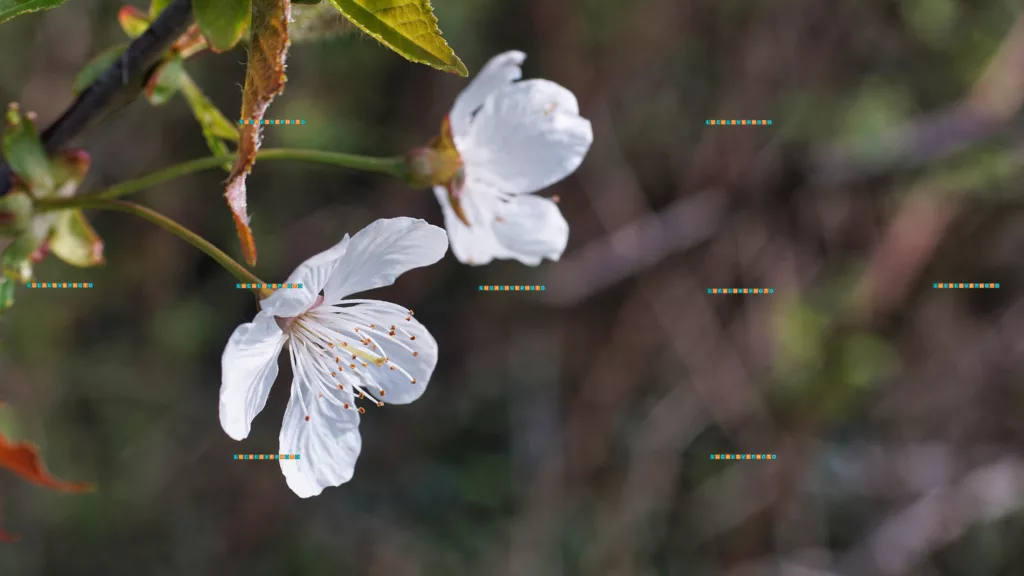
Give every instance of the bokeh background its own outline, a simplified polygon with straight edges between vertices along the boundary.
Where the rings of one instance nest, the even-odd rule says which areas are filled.
[[[83,272],[50,259],[36,270],[38,279],[95,282],[93,291],[24,291],[0,324],[0,423],[7,434],[37,441],[55,475],[99,484],[87,495],[55,494],[0,472],[3,523],[23,540],[0,547],[0,575],[183,574],[428,576],[433,575],[1024,575],[1024,202],[1024,123],[1024,20],[1011,0],[865,0],[744,2],[733,0],[435,0],[445,37],[473,72],[500,50],[526,50],[525,76],[549,78],[573,90],[594,127],[595,144],[578,174],[553,187],[572,229],[568,250],[560,263],[463,267],[451,256],[373,295],[413,308],[440,343],[440,362],[425,397],[413,404],[372,412],[362,421],[363,449],[353,481],[305,501],[290,493],[276,464],[232,462],[235,452],[275,452],[290,374],[287,365],[249,439],[237,444],[221,431],[216,414],[221,352],[231,331],[255,312],[254,300],[224,270],[173,236],[124,214],[90,213],[107,246],[107,265]],[[306,118],[307,126],[266,129],[266,144],[390,156],[430,139],[465,80],[406,62],[365,36],[351,35],[291,49],[288,87],[267,117]],[[281,282],[300,261],[378,218],[405,215],[443,222],[433,195],[384,178],[315,164],[265,162],[250,177],[250,207],[261,253],[256,275]],[[113,0],[72,0],[61,8],[0,24],[0,102],[19,101],[48,124],[71,102],[71,80],[91,56],[122,40]],[[94,158],[87,191],[207,154],[201,133],[181,97],[158,109],[141,100],[78,139]],[[240,256],[222,193],[223,172],[208,171],[148,191],[137,197]],[[186,66],[229,118],[237,117],[246,53],[241,49],[192,59]],[[481,284],[545,284],[544,295],[479,293]],[[771,462],[710,462],[710,453],[777,453]],[[710,287],[773,287],[772,296],[709,296]],[[708,127],[709,118],[772,119],[772,127]],[[999,282],[999,290],[935,290],[935,282]]]

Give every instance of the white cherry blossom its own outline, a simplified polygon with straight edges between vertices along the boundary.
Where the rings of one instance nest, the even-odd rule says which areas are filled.
[[[300,265],[287,280],[287,284],[301,284],[303,288],[279,289],[261,302],[261,309],[252,322],[240,325],[233,333],[222,356],[222,384],[220,392],[220,423],[227,434],[238,441],[248,436],[253,418],[264,408],[271,387],[278,375],[278,357],[285,346],[293,370],[291,393],[280,434],[280,454],[297,454],[300,459],[279,461],[288,486],[303,499],[320,494],[324,488],[350,481],[361,446],[359,424],[364,405],[406,404],[422,396],[437,362],[437,344],[425,327],[414,318],[411,310],[383,301],[348,298],[351,294],[392,284],[401,273],[438,262],[449,247],[444,230],[412,218],[381,219]]]
[[[593,139],[591,123],[579,115],[578,103],[572,92],[553,82],[542,79],[520,81],[525,53],[510,50],[491,59],[456,100],[445,124],[451,131],[440,140],[452,142],[461,160],[461,170],[450,182],[433,188],[442,207],[452,251],[461,262],[474,265],[486,264],[495,259],[513,259],[535,267],[544,259],[559,260],[567,244],[569,228],[555,201],[533,194],[566,178],[578,168],[588,151]]]

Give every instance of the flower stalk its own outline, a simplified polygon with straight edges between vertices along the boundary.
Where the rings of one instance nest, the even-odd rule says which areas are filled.
[[[102,190],[69,198],[59,198],[40,200],[37,204],[41,209],[52,210],[81,207],[96,200],[106,200],[123,197],[200,171],[219,167],[234,160],[236,154],[229,154],[195,159],[166,168],[142,177],[124,182]],[[299,149],[264,149],[257,154],[257,158],[262,161],[275,160],[288,160],[312,162],[383,174],[405,180],[407,171],[405,159],[401,157],[385,158],[364,156],[326,151]]]
[[[76,207],[84,209],[93,209],[119,211],[134,215],[144,219],[162,228],[184,240],[209,256],[243,283],[264,284],[259,278],[218,248],[208,241],[167,216],[146,207],[130,202],[115,200],[94,198],[86,202],[79,202]],[[50,211],[60,209],[47,206],[39,206],[39,211]]]

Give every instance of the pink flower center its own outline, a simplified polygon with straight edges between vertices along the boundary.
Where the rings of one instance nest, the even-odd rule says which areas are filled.
[[[298,317],[303,314],[293,317],[275,317],[275,320],[278,325],[284,332],[288,332],[292,325]],[[310,312],[322,305],[324,301],[324,295],[319,294],[313,304],[302,314]]]

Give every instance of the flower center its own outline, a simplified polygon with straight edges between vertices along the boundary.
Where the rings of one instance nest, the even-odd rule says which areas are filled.
[[[383,408],[387,392],[381,383],[387,374],[373,373],[382,369],[399,373],[415,385],[416,379],[389,357],[387,350],[403,349],[418,357],[419,352],[410,347],[416,337],[397,325],[386,326],[375,322],[371,316],[380,303],[372,301],[354,300],[338,305],[323,306],[321,297],[310,309],[294,318],[286,320],[290,354],[296,378],[296,385],[309,387],[299,391],[298,395],[306,414],[312,414],[306,399],[325,400],[344,409],[355,409],[364,414],[364,408],[356,406],[356,400],[368,400]],[[411,322],[411,310],[405,319]]]

